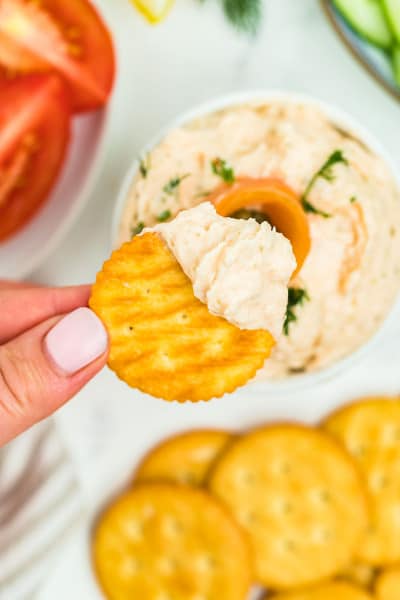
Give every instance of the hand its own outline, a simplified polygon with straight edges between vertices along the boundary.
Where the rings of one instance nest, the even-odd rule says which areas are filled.
[[[59,288],[35,287],[29,284],[0,281],[0,446],[4,444],[23,431],[52,413],[78,392],[104,365],[107,359],[108,341],[107,334],[100,320],[87,306],[90,288],[86,286]]]

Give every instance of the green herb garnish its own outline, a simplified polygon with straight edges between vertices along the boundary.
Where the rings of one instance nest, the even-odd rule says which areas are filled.
[[[289,329],[291,323],[297,321],[297,317],[294,308],[297,306],[302,306],[304,302],[310,300],[307,290],[302,288],[294,288],[290,287],[288,290],[288,301],[285,319],[283,329],[285,336],[289,335]]]
[[[163,187],[163,191],[168,194],[173,194],[174,192],[184,179],[186,179],[191,174],[185,174],[185,175],[178,177],[173,178]]]
[[[333,170],[334,165],[340,163],[348,165],[348,161],[341,150],[336,150],[331,154],[323,165],[311,179],[306,188],[301,200],[305,212],[317,214],[325,218],[333,216],[317,208],[309,202],[308,198],[311,190],[319,178],[322,178],[330,182],[334,181],[335,177]]]
[[[131,236],[132,238],[137,235],[141,233],[145,227],[145,224],[142,222],[138,222],[136,226],[131,228]]]
[[[354,203],[358,200],[357,199],[355,196],[352,196],[349,201],[349,202],[353,204]]]
[[[235,176],[233,168],[224,160],[220,158],[216,158],[211,161],[211,166],[212,172],[216,175],[220,177],[227,183],[233,183],[235,180]]]
[[[249,218],[255,219],[259,223],[265,222],[269,222],[267,215],[263,212],[251,209],[240,209],[229,215],[231,218],[242,219],[251,219]]]
[[[335,177],[333,170],[333,166],[339,163],[341,163],[347,166],[349,164],[347,159],[344,156],[343,151],[337,150],[332,153],[324,164],[318,172],[314,176],[311,180],[306,190],[305,195],[307,195],[310,189],[314,184],[316,180],[320,177],[330,182],[334,181]]]
[[[262,16],[262,0],[223,0],[223,6],[226,17],[237,29],[251,34],[255,34],[259,28]]]
[[[166,209],[158,215],[157,219],[159,222],[163,222],[168,220],[171,216],[171,211],[167,209]]]
[[[305,212],[310,213],[316,214],[323,217],[324,218],[331,218],[332,215],[321,210],[317,208],[307,200],[303,198],[302,202],[302,206],[303,206]]]
[[[140,159],[139,166],[139,170],[143,178],[146,178],[150,169],[150,156],[148,155],[144,158]]]

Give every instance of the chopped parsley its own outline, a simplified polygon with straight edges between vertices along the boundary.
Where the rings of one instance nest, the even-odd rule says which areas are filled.
[[[229,215],[231,218],[242,219],[248,219],[252,218],[258,222],[256,223],[269,222],[267,215],[263,212],[251,209],[240,209]]]
[[[143,178],[146,178],[150,169],[150,156],[148,155],[144,158],[140,159],[139,166],[139,170]]]
[[[137,225],[131,228],[131,236],[132,238],[137,235],[141,233],[145,227],[145,224],[142,222],[138,222]]]
[[[349,164],[342,151],[340,150],[335,150],[328,158],[322,166],[311,179],[306,188],[301,199],[303,207],[306,212],[317,214],[325,218],[330,218],[332,215],[320,210],[310,203],[308,199],[310,193],[317,180],[320,178],[324,179],[329,182],[334,181],[335,177],[333,170],[333,168],[336,164],[341,163],[345,165]]]
[[[224,160],[220,158],[216,158],[211,161],[211,166],[212,172],[216,175],[220,177],[227,183],[233,183],[235,180],[235,176],[233,168]]]
[[[353,203],[357,202],[357,200],[356,196],[352,196],[349,201],[349,202],[353,204]]]
[[[310,300],[307,290],[302,288],[296,288],[290,287],[288,290],[288,301],[285,319],[283,329],[285,336],[289,335],[289,329],[291,323],[297,321],[297,317],[294,308],[297,306],[302,306],[304,302]]]
[[[167,209],[166,209],[158,215],[157,220],[160,222],[164,222],[168,220],[171,216],[171,211]]]
[[[185,174],[185,175],[178,177],[172,178],[168,183],[164,185],[163,190],[165,193],[169,194],[173,194],[175,190],[176,190],[183,180],[187,178],[191,174]]]

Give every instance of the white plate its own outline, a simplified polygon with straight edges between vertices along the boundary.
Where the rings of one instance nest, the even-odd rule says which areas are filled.
[[[0,244],[0,278],[22,279],[37,267],[51,253],[66,234],[86,202],[99,171],[109,113],[108,108],[103,110],[74,118],[72,136],[61,174],[49,198],[28,224],[15,235],[5,242]]]
[[[333,122],[343,129],[351,132],[369,147],[387,163],[400,187],[400,174],[391,157],[379,141],[368,130],[345,111],[334,106],[306,95],[287,92],[277,90],[267,91],[258,90],[227,95],[207,102],[188,111],[178,117],[171,123],[162,129],[143,149],[139,156],[135,159],[124,180],[117,200],[112,225],[111,237],[113,247],[117,243],[121,219],[133,180],[138,170],[140,157],[145,155],[161,142],[164,137],[172,130],[186,124],[195,119],[225,108],[245,103],[269,102],[280,101],[306,104],[312,106],[326,114]],[[370,352],[392,327],[393,320],[397,317],[394,306],[387,318],[375,334],[370,340],[354,352],[330,366],[314,373],[294,375],[282,380],[270,382],[256,382],[249,385],[245,388],[262,391],[285,392],[304,386],[314,385],[326,380],[334,378],[337,374],[350,367],[368,352]]]

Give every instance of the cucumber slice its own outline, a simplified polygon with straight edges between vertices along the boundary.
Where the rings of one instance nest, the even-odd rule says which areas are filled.
[[[349,23],[356,32],[372,43],[383,48],[390,48],[393,40],[392,34],[387,22],[380,0],[334,0],[334,4],[339,11]],[[398,0],[393,0],[394,3],[400,1]]]
[[[400,0],[382,0],[383,7],[387,17],[389,24],[398,42],[400,43]]]
[[[395,79],[400,89],[400,46],[395,46],[393,50],[393,63]]]

